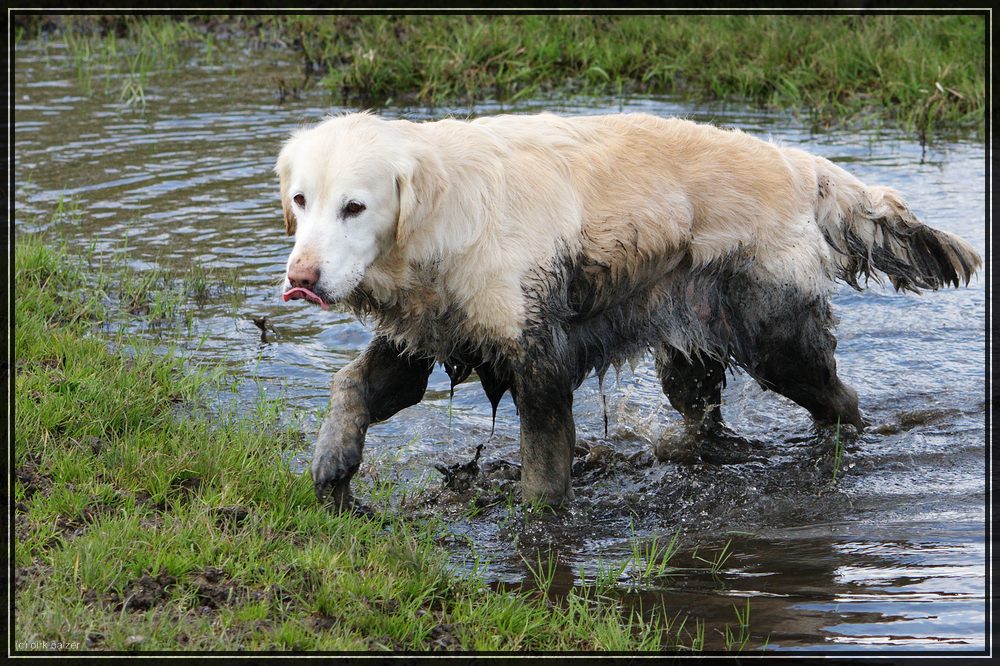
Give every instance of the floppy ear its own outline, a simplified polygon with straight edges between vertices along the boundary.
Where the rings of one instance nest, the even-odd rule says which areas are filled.
[[[421,222],[433,213],[446,187],[446,179],[442,162],[434,151],[421,147],[412,151],[409,159],[396,173],[396,187],[399,198],[399,213],[396,230],[396,244],[405,243]]]
[[[293,235],[296,230],[296,221],[291,207],[288,189],[289,185],[290,171],[288,151],[289,152],[288,144],[287,143],[279,155],[274,171],[279,176],[280,184],[280,195],[283,211],[285,228],[287,235]]]
[[[296,220],[291,208],[288,197],[286,192],[283,191],[281,196],[286,234],[290,236],[295,234],[296,228]]]

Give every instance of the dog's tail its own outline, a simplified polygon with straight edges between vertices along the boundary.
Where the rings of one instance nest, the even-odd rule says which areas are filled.
[[[897,291],[935,290],[950,284],[957,287],[963,282],[967,285],[982,263],[981,257],[969,243],[952,234],[932,228],[922,223],[905,204],[900,194],[891,188],[866,186],[856,178],[827,160],[817,157],[818,193],[816,219],[828,243],[833,249],[833,259],[839,277],[859,291],[858,277],[864,276],[866,283],[872,279],[881,282],[880,273],[885,274]]]

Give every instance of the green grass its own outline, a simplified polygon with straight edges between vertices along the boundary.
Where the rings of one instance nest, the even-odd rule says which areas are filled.
[[[713,575],[717,575],[722,572],[722,569],[732,554],[731,547],[731,539],[714,555],[707,558],[698,555],[696,550],[692,557],[693,559],[702,562],[708,566],[708,571]]]
[[[847,122],[897,122],[926,138],[931,131],[966,127],[985,132],[986,17],[982,15],[856,15],[841,13],[829,15],[439,15],[353,15],[191,16],[15,17],[15,44],[40,38],[48,20],[61,30],[83,72],[89,62],[116,63],[120,72],[129,75],[120,94],[140,106],[151,69],[176,66],[180,47],[195,46],[203,62],[226,58],[226,49],[267,48],[292,53],[301,63],[288,75],[295,80],[278,82],[282,95],[319,81],[337,102],[361,105],[403,104],[440,105],[495,99],[510,101],[550,94],[681,94],[696,102],[726,100],[810,114],[816,126]]]
[[[15,258],[14,485],[15,647],[57,642],[78,650],[420,650],[445,649],[519,651],[688,649],[704,640],[662,612],[625,610],[614,597],[594,595],[590,587],[573,588],[556,604],[546,594],[552,578],[552,561],[533,562],[542,590],[494,590],[478,571],[459,573],[439,543],[444,527],[432,520],[415,521],[388,509],[378,509],[372,518],[330,514],[316,502],[308,476],[290,472],[283,454],[302,445],[297,427],[282,425],[283,406],[277,401],[250,407],[206,406],[208,395],[223,393],[228,379],[219,371],[188,369],[176,355],[155,354],[139,340],[124,334],[97,334],[100,323],[119,318],[122,299],[110,298],[121,278],[102,265],[27,236],[17,238]],[[375,496],[391,492],[382,480],[371,489]]]
[[[664,577],[671,571],[670,562],[678,550],[679,546],[678,540],[680,532],[675,532],[666,543],[662,543],[657,535],[650,540],[645,542],[637,539],[633,532],[631,541],[633,545],[631,569],[633,575],[637,580],[647,582],[654,579]]]
[[[750,599],[746,597],[743,609],[733,606],[737,621],[737,627],[733,628],[728,625],[726,625],[723,631],[726,648],[727,651],[732,652],[732,651],[741,652],[745,649],[751,638],[750,629],[749,631],[751,609],[750,604]]]

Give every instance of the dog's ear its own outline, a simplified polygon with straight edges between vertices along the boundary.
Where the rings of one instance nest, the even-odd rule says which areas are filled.
[[[286,234],[290,236],[295,234],[296,228],[296,220],[293,212],[286,192],[282,192],[281,196]]]
[[[446,187],[446,178],[442,162],[433,150],[420,146],[410,151],[409,159],[398,169],[396,177],[396,187],[399,199],[399,213],[396,230],[396,244],[404,244],[413,232],[436,208]]]
[[[284,223],[286,232],[289,236],[294,234],[296,230],[296,220],[292,209],[288,190],[290,177],[289,152],[288,144],[286,144],[279,155],[274,171],[278,175],[280,183],[280,195],[284,218]]]

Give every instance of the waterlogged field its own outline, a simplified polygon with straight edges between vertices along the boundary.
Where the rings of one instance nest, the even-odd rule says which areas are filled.
[[[589,589],[630,609],[662,608],[677,625],[686,622],[690,646],[702,649],[976,651],[986,642],[986,498],[985,275],[964,289],[912,296],[875,286],[863,294],[842,286],[834,299],[839,325],[838,365],[873,425],[858,439],[815,429],[805,412],[735,373],[724,391],[724,417],[740,438],[700,446],[688,440],[662,395],[650,361],[583,384],[574,402],[579,440],[573,509],[554,515],[526,511],[515,503],[518,425],[509,396],[502,401],[495,420],[478,384],[460,384],[452,394],[444,370],[435,370],[425,401],[370,429],[358,491],[374,508],[405,516],[442,518],[451,569],[463,575],[473,569],[496,589],[537,588],[559,603],[578,604],[572,590]],[[283,233],[273,162],[288,131],[338,111],[318,92],[282,95],[279,82],[290,64],[275,57],[153,71],[142,89],[130,88],[111,72],[81,71],[62,44],[18,46],[14,72],[15,231],[63,240],[91,266],[125,275],[117,298],[136,316],[104,323],[105,334],[130,327],[161,349],[177,347],[189,365],[222,366],[227,389],[199,397],[198,409],[252,409],[271,399],[302,439],[284,457],[292,471],[306,471],[330,376],[358,353],[371,337],[368,328],[347,315],[280,300],[280,283],[291,242]],[[385,108],[381,113],[415,119],[545,110],[561,113],[644,112],[723,124],[822,154],[866,180],[899,188],[926,222],[963,236],[985,254],[985,145],[956,135],[925,146],[893,128],[815,133],[789,116],[721,106],[696,107],[657,97],[525,99],[510,107],[487,103],[470,108]],[[471,461],[482,443],[481,476],[446,488],[436,467]]]

